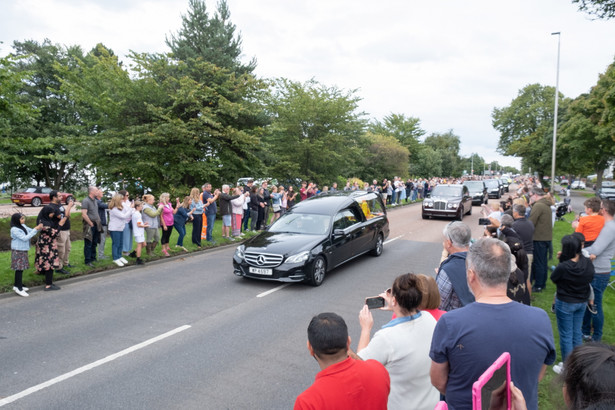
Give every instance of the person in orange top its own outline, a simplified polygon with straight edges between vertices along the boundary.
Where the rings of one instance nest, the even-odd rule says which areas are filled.
[[[600,199],[596,197],[588,198],[584,203],[585,209],[587,216],[583,216],[572,222],[572,226],[575,230],[575,232],[581,232],[585,237],[585,247],[591,246],[598,236],[605,223],[604,217],[599,214],[601,203]]]

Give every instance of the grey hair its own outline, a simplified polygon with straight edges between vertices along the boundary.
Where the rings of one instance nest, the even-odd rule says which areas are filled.
[[[89,186],[88,189],[88,193],[92,193],[93,192],[98,191],[98,187],[94,186]]]
[[[512,257],[509,246],[505,242],[492,238],[485,237],[476,241],[469,249],[466,260],[467,269],[473,271],[477,276],[480,283],[484,286],[493,288],[506,285],[510,277],[512,262]]]
[[[546,194],[544,190],[542,189],[537,187],[533,187],[531,191],[532,196],[533,195],[544,196]]]
[[[524,205],[520,204],[517,204],[513,206],[513,211],[522,216],[525,216],[526,211],[526,207]]]
[[[222,189],[223,191],[229,189],[230,187],[229,185],[225,184],[223,186],[222,184]]]
[[[501,218],[501,225],[503,225],[507,227],[512,227],[512,225],[514,222],[514,218],[511,216],[507,214],[503,214]]]
[[[465,224],[461,222],[457,221],[458,222],[452,222],[446,225],[443,231],[444,237],[451,241],[454,247],[461,248],[466,248],[469,246],[471,239],[471,231],[469,227]]]

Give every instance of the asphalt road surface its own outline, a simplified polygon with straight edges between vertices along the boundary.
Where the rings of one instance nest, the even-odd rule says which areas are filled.
[[[290,409],[298,394],[311,385],[319,367],[306,350],[306,328],[313,315],[326,311],[336,312],[345,318],[355,349],[360,333],[358,314],[366,297],[376,295],[391,285],[397,275],[409,272],[433,274],[439,263],[442,247],[442,231],[448,220],[421,220],[419,204],[389,211],[391,232],[381,257],[363,256],[329,273],[321,287],[250,280],[234,276],[231,262],[235,247],[227,247],[137,267],[117,269],[115,273],[57,282],[63,289],[52,293],[33,288],[28,299],[6,294],[0,300],[0,406],[10,409]],[[477,238],[483,233],[478,223],[480,207],[473,207],[473,215],[463,218]],[[390,319],[390,312],[374,311],[376,330]]]

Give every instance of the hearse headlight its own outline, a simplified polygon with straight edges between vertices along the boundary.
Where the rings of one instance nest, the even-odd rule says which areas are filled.
[[[286,259],[286,263],[293,263],[291,264],[304,263],[308,258],[310,253],[309,251],[305,251],[291,256]]]
[[[245,245],[241,245],[236,248],[235,255],[236,257],[242,260],[244,259]]]
[[[458,206],[458,204],[456,203],[448,203],[447,207],[450,209],[456,209]]]

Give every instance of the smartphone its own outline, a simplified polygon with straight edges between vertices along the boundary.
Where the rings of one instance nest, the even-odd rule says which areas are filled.
[[[495,390],[505,384],[505,389],[507,409],[511,409],[511,397],[510,384],[511,380],[510,355],[508,352],[504,352],[479,378],[473,385],[472,390],[473,406],[473,410],[486,410],[490,409],[492,395]]]
[[[490,225],[491,223],[490,219],[488,218],[479,218],[478,224],[481,225]]]
[[[374,296],[376,297],[368,297],[365,299],[365,303],[368,307],[370,309],[374,309],[383,308],[385,305],[385,300],[383,297],[379,296]]]

